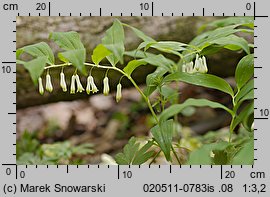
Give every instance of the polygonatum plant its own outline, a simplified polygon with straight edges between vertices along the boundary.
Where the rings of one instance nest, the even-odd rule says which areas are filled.
[[[92,68],[104,70],[103,89],[103,94],[108,95],[110,91],[110,81],[108,73],[111,69],[121,73],[117,87],[116,96],[117,103],[121,100],[122,78],[126,77],[138,91],[147,105],[155,122],[150,131],[152,136],[144,146],[132,136],[122,153],[118,153],[115,157],[117,164],[143,164],[151,159],[151,163],[162,154],[169,163],[175,161],[179,164],[253,164],[253,146],[254,82],[253,78],[254,68],[253,44],[246,37],[253,36],[254,28],[253,19],[249,17],[230,17],[214,21],[201,27],[201,33],[189,43],[183,43],[176,41],[157,41],[146,35],[138,29],[115,19],[111,27],[106,31],[101,43],[96,46],[91,55],[92,62],[86,62],[86,50],[77,32],[51,32],[48,38],[56,43],[62,51],[57,54],[61,64],[55,64],[55,57],[49,45],[43,42],[23,47],[16,51],[17,64],[21,64],[28,70],[33,81],[38,87],[40,94],[44,94],[44,91],[53,92],[53,86],[50,75],[50,69],[59,69],[59,79],[62,90],[71,94],[80,93],[95,93],[99,91],[95,83],[95,78],[92,74]],[[181,155],[176,149],[181,148],[181,142],[174,141],[174,135],[179,131],[178,115],[190,106],[217,108],[224,110],[230,115],[231,119],[227,138],[218,140],[212,143],[203,144],[193,151],[189,151],[189,159],[184,162],[180,160]],[[222,48],[244,54],[236,66],[235,75],[236,88],[234,88],[224,79],[212,74],[208,74],[207,56],[217,53],[222,53]],[[193,85],[217,90],[228,94],[232,100],[230,108],[220,103],[205,99],[188,98],[184,103],[179,103],[178,89],[171,88],[170,84],[176,82],[182,82]],[[132,75],[133,71],[139,67],[145,67],[150,64],[156,67],[155,71],[149,74],[146,79],[146,86],[144,90],[139,87]],[[125,51],[125,29],[131,30],[142,42],[132,51]],[[65,67],[74,67],[74,73],[71,78],[71,86],[67,87],[64,71]],[[234,131],[239,124],[245,131],[245,135],[238,138]],[[21,56],[24,52],[33,58],[29,61],[23,61]],[[123,66],[125,55],[134,58]],[[87,77],[87,84],[82,84],[80,78]],[[43,86],[45,80],[41,77],[44,72],[46,73],[45,88]],[[157,93],[154,99],[149,98],[155,92]],[[105,59],[109,64],[101,64]],[[174,56],[172,61],[169,57]]]

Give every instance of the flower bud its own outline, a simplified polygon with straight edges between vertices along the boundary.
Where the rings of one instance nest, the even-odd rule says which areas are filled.
[[[116,98],[116,102],[119,102],[121,100],[122,96],[121,91],[122,85],[119,83],[117,86]]]
[[[193,68],[193,62],[192,61],[186,64],[186,72],[191,74],[194,73]]]
[[[103,93],[106,97],[109,93],[109,81],[108,77],[105,77],[103,80],[104,87],[103,89]]]
[[[196,54],[195,64],[194,68],[194,72],[198,72],[201,67],[201,57],[200,59],[198,54]]]
[[[186,66],[187,68],[186,64],[183,64],[182,67],[182,72],[186,72]]]
[[[74,74],[71,79],[71,85],[70,90],[70,94],[75,94],[75,78],[76,78]]]
[[[81,92],[80,93],[84,91],[84,89],[80,81],[80,79],[78,75],[76,73],[75,77],[77,86],[77,92]]]
[[[53,90],[53,88],[50,75],[48,73],[46,76],[46,89],[48,92],[52,92]]]
[[[63,91],[66,92],[67,90],[67,86],[65,80],[65,76],[63,72],[61,72],[60,75],[60,85]]]
[[[205,56],[203,56],[201,62],[202,62],[201,65],[200,72],[203,73],[207,73],[208,71],[206,60]]]
[[[42,78],[40,76],[38,80],[39,88],[39,92],[42,96],[44,94],[44,90],[42,82]]]

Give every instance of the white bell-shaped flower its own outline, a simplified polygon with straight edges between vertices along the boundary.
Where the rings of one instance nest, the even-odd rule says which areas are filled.
[[[87,80],[87,84],[86,89],[87,94],[90,94],[91,90],[90,77],[92,76],[88,76]]]
[[[70,90],[70,94],[75,94],[76,87],[75,86],[75,82],[76,78],[74,74],[71,79],[71,85]]]
[[[48,92],[52,92],[53,90],[53,88],[50,75],[48,73],[46,76],[46,89]]]
[[[99,91],[97,87],[94,82],[94,78],[92,76],[90,79],[90,83],[92,87],[92,91],[93,93],[97,93]]]
[[[201,66],[199,72],[202,73],[207,73],[208,71],[206,60],[205,56],[204,55],[201,59]]]
[[[116,102],[119,102],[121,100],[122,96],[121,89],[122,89],[122,85],[119,83],[117,86],[116,98]]]
[[[106,97],[108,95],[110,90],[109,85],[109,80],[107,76],[103,79],[103,85],[104,85],[103,89],[103,93]]]
[[[76,73],[75,78],[77,86],[77,92],[78,92],[82,93],[84,90],[84,89],[80,81],[80,79],[78,75]]]
[[[93,93],[99,92],[98,91],[97,87],[94,82],[94,78],[92,76],[88,76],[87,81],[87,85],[86,90],[87,94],[90,94],[91,90]]]
[[[198,72],[200,70],[202,61],[201,62],[201,57],[200,59],[198,54],[196,54],[195,64],[194,68],[194,72]]]
[[[66,92],[67,90],[67,86],[65,80],[65,76],[63,72],[61,72],[60,75],[60,85],[63,91]]]
[[[44,94],[44,90],[43,86],[42,79],[40,76],[38,80],[39,89],[39,93],[42,95]]]

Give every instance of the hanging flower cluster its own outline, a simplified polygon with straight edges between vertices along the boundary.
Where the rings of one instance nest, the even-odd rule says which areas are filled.
[[[78,74],[73,74],[71,78],[70,93],[70,94],[74,94],[77,92],[81,93],[85,90],[80,80],[80,78]],[[96,93],[99,91],[94,81],[93,75],[92,77],[91,74],[87,77],[86,93],[88,94],[92,93]],[[106,75],[103,80],[103,93],[105,96],[109,95],[110,90],[109,83],[109,79],[106,73]],[[53,91],[53,87],[50,74],[47,71],[46,78],[46,82],[45,87],[46,91],[51,92]],[[60,87],[62,88],[63,92],[67,92],[67,85],[65,79],[65,75],[63,71],[60,74]],[[120,83],[117,85],[116,100],[118,102],[121,100],[122,96],[121,92],[122,86]],[[42,78],[40,76],[38,80],[39,89],[39,93],[42,95],[44,94],[44,90]]]
[[[193,61],[190,62],[183,65],[182,68],[182,72],[193,73],[207,73],[208,71],[206,60],[205,56],[201,57],[200,58],[198,54],[196,54],[195,65],[194,65]]]

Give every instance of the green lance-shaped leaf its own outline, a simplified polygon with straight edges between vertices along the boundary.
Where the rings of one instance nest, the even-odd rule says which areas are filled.
[[[122,25],[120,21],[116,19],[111,27],[107,30],[103,39],[102,38],[102,43],[108,50],[112,52],[112,54],[108,56],[107,57],[107,58],[112,65],[114,66],[120,61],[121,64],[123,64],[123,55],[125,50],[124,43],[125,38],[124,35],[124,30]]]
[[[176,51],[182,51],[186,49],[183,47],[187,46],[187,44],[179,42],[171,41],[160,41],[158,42],[154,42],[150,43],[146,46],[146,50],[151,47],[154,48],[158,49],[159,50],[164,50],[162,51],[166,52],[166,50],[171,51],[171,50]]]
[[[233,115],[233,113],[230,109],[219,103],[207,100],[208,99],[196,99],[190,98],[183,103],[181,104],[176,104],[172,105],[168,108],[163,111],[160,116],[160,122],[165,121],[169,118],[179,113],[187,107],[193,106],[194,107],[205,107],[218,108],[223,109],[232,115]]]
[[[223,79],[219,77],[209,74],[193,73],[193,74],[178,72],[176,73],[170,74],[164,78],[164,82],[179,81],[185,82],[188,83],[195,85],[216,89],[226,93],[232,96],[234,95],[234,93],[230,85]]]
[[[97,45],[95,49],[93,51],[93,55],[90,57],[92,57],[92,61],[97,65],[107,56],[111,54],[111,53],[104,45],[100,44],[98,45]]]
[[[236,68],[235,74],[235,78],[237,85],[238,90],[240,90],[250,79],[253,76],[254,72],[254,54],[250,54],[242,58],[239,62]]]
[[[70,32],[56,32],[50,33],[49,38],[53,40],[60,48],[66,50],[65,52],[58,53],[58,57],[63,61],[72,63],[79,71],[85,75],[86,75],[86,69],[84,64],[86,56],[86,51],[80,39],[79,33],[72,31]]]
[[[243,49],[248,55],[250,52],[248,42],[243,38],[239,37],[235,35],[228,35],[230,36],[218,38],[206,43],[201,47],[199,48],[202,50],[207,47],[214,44],[216,45],[220,45],[218,46],[223,47],[230,50],[238,50]]]
[[[38,80],[38,79],[41,75],[42,74],[47,61],[47,57],[43,56],[41,57],[37,57],[37,58],[27,62],[24,62],[24,67],[29,71],[31,78],[35,85],[37,84]]]
[[[207,25],[207,26],[216,27],[222,27],[230,25],[237,25],[246,26],[250,28],[254,28],[254,17],[249,17],[245,16],[243,17],[229,17],[224,19],[218,20],[216,20],[208,24]]]
[[[165,156],[167,160],[167,161],[171,161],[171,157],[170,152],[172,144],[173,126],[173,120],[168,120],[164,122],[160,122],[159,125],[157,125],[151,129],[151,132],[154,137],[154,138],[159,145]]]
[[[184,47],[188,45],[183,43],[171,41],[162,41],[158,42],[152,42],[146,43],[146,44],[144,48],[146,49],[144,50],[148,50],[150,48],[154,48],[158,50],[163,52],[168,53],[174,54],[181,57],[181,54],[178,52],[183,51],[187,49]]]
[[[192,45],[199,47],[203,46],[205,43],[210,42],[219,38],[225,37],[229,35],[233,34],[240,31],[241,30],[235,28],[239,25],[229,25],[231,26],[221,27],[223,28],[218,28],[214,30],[208,31],[199,35],[193,39],[190,43]]]

